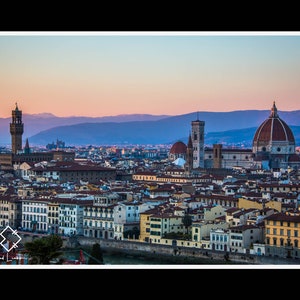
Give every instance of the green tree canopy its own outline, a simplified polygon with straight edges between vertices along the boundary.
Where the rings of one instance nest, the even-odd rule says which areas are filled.
[[[63,245],[63,241],[61,237],[57,235],[50,235],[48,236],[36,239],[31,242],[26,242],[24,245],[25,249],[28,253],[29,257],[29,263],[32,264],[50,264],[50,261],[55,258],[57,258],[63,253],[59,250],[61,249]]]
[[[99,243],[94,243],[96,244],[93,244],[90,256],[89,257],[88,264],[103,264],[103,255],[102,250]]]
[[[192,224],[192,218],[187,212],[182,219],[182,222],[185,227],[187,231],[188,234],[188,229]]]

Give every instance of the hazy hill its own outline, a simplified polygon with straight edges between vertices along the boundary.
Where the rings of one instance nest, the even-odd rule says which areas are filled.
[[[91,145],[132,144],[163,144],[168,143],[172,144],[179,140],[187,144],[188,137],[183,134],[179,137],[178,132],[171,127],[164,128],[163,130],[165,137],[157,134],[157,131],[161,130],[160,126],[156,123],[152,124],[141,124],[137,122],[122,124],[115,123],[97,124],[88,123],[69,126],[65,126],[58,128],[45,131],[38,134],[30,138],[31,143],[43,145],[56,140],[55,134],[60,131],[60,139],[67,141],[68,145]],[[256,126],[251,128],[214,132],[210,132],[205,135],[205,144],[211,146],[216,143],[221,143],[225,146],[242,146],[247,148],[251,148],[253,138],[256,130]],[[291,126],[296,140],[296,144],[300,146],[300,126]]]
[[[147,144],[170,143],[179,140],[186,139],[191,129],[191,121],[198,119],[205,121],[205,142],[209,144],[217,143],[238,144],[251,144],[254,133],[257,127],[269,116],[270,110],[246,110],[242,111],[222,112],[194,112],[187,114],[173,116],[159,115],[161,116],[149,115],[123,115],[94,118],[86,117],[67,117],[63,118],[57,117],[51,114],[23,115],[24,129],[23,139],[25,140],[28,136],[30,145],[45,145],[49,143],[54,142],[58,139],[62,140],[68,145],[83,145],[92,144],[96,145],[105,144]],[[294,131],[296,140],[300,123],[300,110],[296,111],[284,112],[278,111],[279,115]],[[5,119],[0,119],[0,144],[6,143],[10,143],[9,123],[11,119],[7,118]]]
[[[137,114],[122,115],[99,117],[86,117],[82,116],[74,117],[58,117],[54,115],[49,113],[33,114],[32,115],[23,113],[22,119],[24,124],[24,131],[23,138],[29,137],[38,133],[44,130],[60,126],[71,125],[88,122],[91,123],[116,122],[143,121],[158,120],[169,116],[164,115]],[[9,123],[11,122],[11,118],[0,118],[0,144],[10,143],[11,138],[9,130]]]
[[[91,144],[95,145],[112,144],[157,144],[172,143],[180,139],[187,144],[188,135],[190,131],[190,124],[191,120],[179,115],[178,119],[175,117],[154,121],[133,122],[115,123],[83,123],[75,125],[58,127],[47,130],[30,137],[30,143],[39,144],[46,144],[58,138],[66,142],[67,145],[84,145]],[[214,125],[208,126],[206,123],[205,138],[205,144],[222,143],[226,145],[238,145],[247,147],[251,146],[253,137],[256,130],[259,125],[264,119],[255,127],[242,128],[241,124],[235,121],[235,126],[242,129],[223,130],[227,127],[225,117],[222,124],[216,124],[220,122],[217,118],[212,121]],[[298,144],[300,141],[300,126],[291,126]],[[222,131],[210,131],[206,128],[222,128]]]

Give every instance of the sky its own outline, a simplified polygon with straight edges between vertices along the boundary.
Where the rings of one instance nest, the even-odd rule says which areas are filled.
[[[222,112],[253,109],[270,110],[274,100],[279,111],[300,110],[300,33],[296,32],[136,32],[0,32],[0,117],[10,117],[16,102],[24,114],[51,113],[59,117],[72,116],[85,116],[96,117],[128,114],[178,115],[198,111],[207,111]]]

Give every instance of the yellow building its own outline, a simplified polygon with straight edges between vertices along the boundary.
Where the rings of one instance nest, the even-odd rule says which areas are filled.
[[[283,258],[300,258],[300,214],[299,210],[294,212],[287,212],[274,214],[266,218],[264,222],[265,224],[265,233],[266,255],[282,257]]]
[[[161,207],[155,207],[144,212],[140,214],[140,235],[139,239],[141,242],[160,243],[160,239],[167,233],[185,233],[186,230],[182,222],[182,218],[184,215],[184,209],[179,210],[175,208],[168,209]]]
[[[248,209],[253,208],[261,210],[265,207],[273,209],[278,211],[279,212],[283,211],[282,210],[282,203],[278,201],[265,200],[265,198],[263,201],[251,200],[252,199],[239,198],[238,203],[238,208],[241,209]]]
[[[17,229],[21,227],[22,215],[22,206],[21,202],[18,197],[16,197],[13,195],[1,195],[0,198],[0,227],[2,228],[6,226],[10,226],[12,228]]]
[[[182,234],[186,232],[186,230],[183,224],[182,219],[183,216],[176,215],[173,213],[165,212],[161,212],[150,216],[150,242],[153,243],[161,243],[160,239],[166,235],[164,234],[171,233],[180,233]]]
[[[152,209],[145,212],[141,213],[140,214],[140,234],[139,238],[140,242],[149,242],[150,240],[150,217],[153,213],[153,211]]]
[[[220,217],[225,216],[225,211],[226,209],[220,205],[215,205],[217,206],[209,207],[204,207],[204,220],[207,221],[213,221]]]
[[[51,234],[58,234],[59,230],[59,201],[54,199],[55,200],[49,200],[48,207],[48,227],[49,231],[47,231]]]
[[[152,172],[138,172],[132,175],[132,180],[135,181],[156,181],[156,174]]]

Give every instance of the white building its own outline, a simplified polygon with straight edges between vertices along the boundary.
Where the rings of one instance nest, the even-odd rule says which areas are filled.
[[[36,199],[27,198],[29,199],[23,199],[22,202],[22,229],[34,232],[43,233],[47,233],[48,231],[48,200],[44,199],[40,199],[34,198]]]

